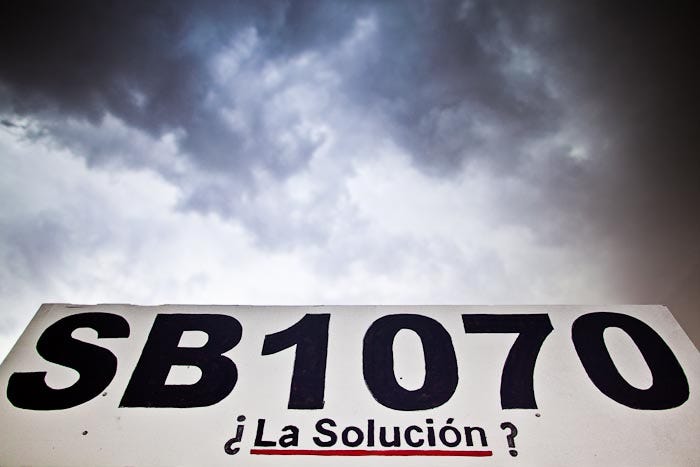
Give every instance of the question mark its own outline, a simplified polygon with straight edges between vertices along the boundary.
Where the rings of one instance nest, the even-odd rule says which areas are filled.
[[[518,455],[518,451],[514,449],[515,445],[514,438],[518,435],[518,431],[516,427],[513,423],[509,422],[503,422],[499,427],[504,430],[509,428],[510,433],[506,437],[509,448],[511,448],[509,451],[510,455],[514,457]]]

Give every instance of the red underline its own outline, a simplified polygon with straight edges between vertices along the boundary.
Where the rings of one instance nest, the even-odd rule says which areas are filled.
[[[486,457],[494,455],[491,450],[430,450],[408,449],[377,450],[343,449],[338,450],[330,449],[311,450],[302,449],[251,449],[250,454],[255,455],[287,455],[310,456],[444,456],[467,457]]]

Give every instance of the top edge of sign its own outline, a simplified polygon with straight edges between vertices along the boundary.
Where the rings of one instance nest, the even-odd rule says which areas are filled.
[[[668,309],[668,305],[660,304],[608,303],[555,303],[551,304],[537,303],[518,304],[514,303],[499,304],[495,303],[469,303],[457,304],[453,303],[409,304],[393,303],[387,304],[359,303],[337,304],[319,304],[315,303],[303,304],[249,304],[241,303],[233,304],[211,303],[169,303],[149,304],[127,303],[102,303],[86,304],[62,302],[49,302],[42,304],[40,308],[49,307],[81,308],[96,307],[124,307],[147,308],[182,307],[241,308],[272,308],[279,309],[288,308],[292,309],[311,308],[393,308],[434,309],[441,308],[452,309],[485,307],[511,309],[553,308],[572,309],[599,307],[605,308],[609,307],[620,308],[641,308],[645,309],[662,307]]]

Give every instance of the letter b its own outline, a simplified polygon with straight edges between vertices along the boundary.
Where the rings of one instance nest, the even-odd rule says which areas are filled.
[[[242,335],[242,328],[239,322],[231,316],[210,314],[158,314],[156,318],[143,351],[120,403],[120,407],[174,407],[181,408],[210,406],[224,399],[233,389],[237,381],[238,374],[236,364],[223,355],[239,343]],[[174,365],[192,365],[198,367],[202,374],[200,380],[193,384],[165,384],[170,368]],[[208,335],[208,340],[204,346],[196,348],[188,347],[177,347],[184,331],[202,331]]]

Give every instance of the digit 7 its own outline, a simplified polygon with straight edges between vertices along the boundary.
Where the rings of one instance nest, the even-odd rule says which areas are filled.
[[[504,315],[484,314],[464,314],[462,319],[466,333],[519,333],[509,352],[503,368],[500,391],[502,409],[520,408],[529,409],[536,409],[537,405],[535,400],[533,383],[534,377],[534,367],[541,347],[545,339],[553,329],[551,322],[547,314],[508,314]]]

